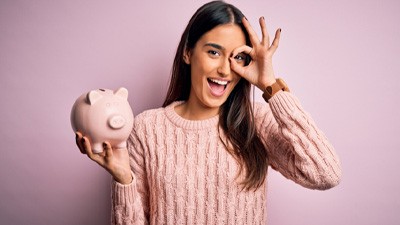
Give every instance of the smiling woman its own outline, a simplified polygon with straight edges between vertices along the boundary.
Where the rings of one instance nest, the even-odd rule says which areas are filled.
[[[88,138],[77,132],[77,142],[80,149],[109,172],[114,178],[112,186],[112,224],[266,224],[266,180],[268,165],[288,178],[305,187],[313,189],[327,189],[333,187],[339,183],[341,175],[340,163],[332,146],[302,107],[299,102],[288,90],[284,82],[276,82],[272,65],[272,58],[279,44],[281,29],[276,31],[272,44],[270,44],[264,18],[259,18],[262,35],[261,41],[242,13],[235,6],[220,1],[216,1],[205,4],[197,10],[191,19],[182,36],[174,61],[170,86],[163,107],[146,111],[136,116],[133,129],[126,149],[111,149],[110,143],[104,142],[104,153],[93,154]],[[250,88],[252,84],[269,94],[265,98],[268,103],[250,103]]]

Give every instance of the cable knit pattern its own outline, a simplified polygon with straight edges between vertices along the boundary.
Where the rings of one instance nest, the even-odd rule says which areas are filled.
[[[206,120],[196,121],[185,120],[175,112],[174,107],[182,102],[175,102],[167,107],[145,111],[136,117],[133,131],[128,143],[134,180],[128,185],[122,185],[114,181],[112,185],[112,224],[226,224],[235,225],[266,224],[266,192],[267,182],[256,191],[242,191],[237,181],[244,177],[238,176],[238,165],[234,158],[227,152],[219,138],[218,125],[218,116]],[[332,146],[310,117],[302,108],[297,99],[290,93],[280,91],[271,98],[269,103],[255,103],[255,120],[259,134],[263,141],[269,154],[269,160],[271,167],[302,186],[314,189],[325,189],[333,187],[339,183],[341,175],[340,163]]]

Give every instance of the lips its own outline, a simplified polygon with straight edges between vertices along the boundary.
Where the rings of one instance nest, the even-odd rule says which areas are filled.
[[[207,78],[208,83],[211,91],[211,94],[217,97],[218,97],[222,96],[225,92],[227,86],[229,82],[229,81],[224,80],[220,80],[211,78]]]

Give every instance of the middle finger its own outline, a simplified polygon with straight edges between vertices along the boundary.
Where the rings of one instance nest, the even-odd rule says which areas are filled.
[[[261,44],[263,45],[267,45],[268,47],[269,43],[269,37],[266,26],[265,19],[264,17],[261,17],[259,20],[260,25],[262,34],[262,39]]]

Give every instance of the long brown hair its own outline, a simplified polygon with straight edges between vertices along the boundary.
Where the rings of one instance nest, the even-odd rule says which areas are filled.
[[[255,127],[253,110],[250,98],[251,85],[247,80],[241,79],[229,96],[224,104],[220,107],[219,116],[219,123],[233,149],[226,148],[239,161],[240,167],[240,172],[245,171],[245,178],[241,183],[245,189],[257,189],[264,183],[267,172],[268,164],[268,157],[267,152],[258,135]],[[241,11],[234,6],[221,1],[214,1],[206,4],[199,8],[192,17],[183,33],[179,44],[177,50],[173,64],[171,81],[163,107],[165,107],[175,101],[185,101],[189,98],[191,82],[190,69],[190,65],[186,64],[183,59],[184,52],[193,48],[202,35],[219,25],[233,23],[240,26],[246,37],[246,45],[251,45],[248,34],[241,21],[244,16]],[[223,141],[226,146],[230,146]]]

